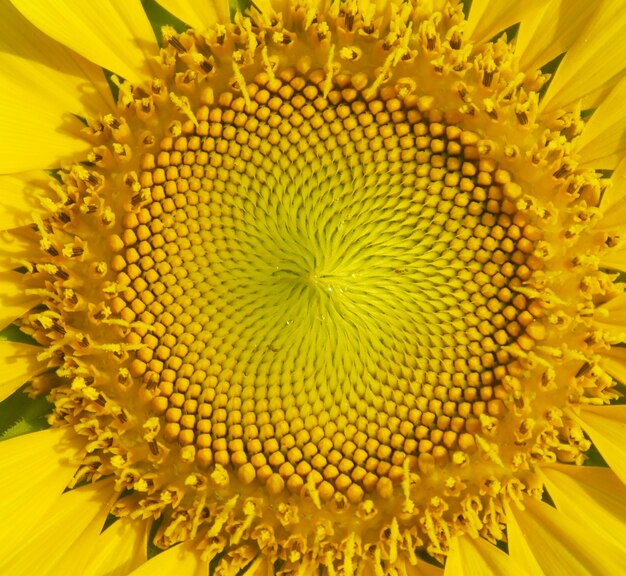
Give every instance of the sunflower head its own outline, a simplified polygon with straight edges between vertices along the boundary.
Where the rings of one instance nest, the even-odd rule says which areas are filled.
[[[493,3],[476,2],[467,20],[462,2],[311,2],[259,2],[228,21],[199,23],[190,4],[178,14],[196,27],[179,32],[169,25],[161,29],[161,49],[141,66],[151,71],[138,79],[110,76],[117,98],[114,109],[83,118],[89,151],[55,169],[28,234],[20,284],[37,301],[14,321],[39,344],[31,394],[48,394],[51,426],[69,429],[83,443],[69,488],[102,480],[114,496],[107,512],[137,524],[153,518],[151,540],[160,550],[176,546],[227,575],[244,569],[291,574],[399,574],[458,562],[460,548],[504,563],[503,549],[524,509],[537,510],[552,472],[582,466],[595,438],[595,420],[619,394],[612,376],[621,372],[623,332],[610,317],[623,311],[622,285],[613,271],[621,237],[607,210],[608,178],[580,152],[589,129],[579,107],[548,107],[550,74],[522,65],[524,34],[492,35],[506,26]],[[537,12],[530,9],[518,18],[531,23]]]

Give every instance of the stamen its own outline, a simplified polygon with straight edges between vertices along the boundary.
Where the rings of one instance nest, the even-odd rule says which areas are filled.
[[[170,91],[169,97],[176,107],[188,117],[193,123],[198,128],[198,121],[190,106],[188,101],[186,97],[180,97]]]
[[[242,94],[244,98],[247,111],[251,106],[251,102],[250,95],[247,89],[246,82],[236,62],[233,60],[232,64],[234,73],[235,81]]]

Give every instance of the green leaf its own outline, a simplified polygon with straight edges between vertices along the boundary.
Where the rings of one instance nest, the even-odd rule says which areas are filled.
[[[162,35],[161,30],[163,26],[170,26],[176,30],[176,32],[181,33],[187,30],[190,27],[170,13],[154,0],[141,0],[144,9],[152,26],[155,35],[160,46],[162,43]]]
[[[53,407],[43,395],[33,399],[24,394],[25,386],[24,386],[0,403],[0,439],[5,440],[21,435],[49,428],[46,416],[51,413]]]
[[[0,441],[24,434],[44,429],[49,427],[46,417],[52,410],[52,406],[44,397],[30,398],[24,392],[26,386],[24,386],[0,403]],[[0,340],[37,345],[37,342],[14,325],[10,325],[0,332]]]
[[[594,444],[590,449],[585,452],[586,459],[583,464],[585,466],[608,467],[608,465]]]
[[[252,5],[252,0],[230,0],[229,4],[230,10],[231,21],[234,20],[234,17],[237,12],[244,12],[249,9]]]
[[[37,345],[37,342],[29,336],[21,331],[18,327],[12,324],[0,331],[0,341],[6,341],[23,343]]]
[[[462,0],[463,8],[463,10],[466,20],[468,16],[471,8],[472,2],[472,0]]]
[[[164,517],[160,516],[151,524],[149,535],[147,541],[147,558],[150,559],[164,551],[163,549],[157,547],[154,543],[154,539],[161,524],[162,524],[163,518]]]
[[[119,94],[119,87],[112,81],[113,73],[106,69],[102,68],[104,74],[106,79],[114,101],[117,102]]]

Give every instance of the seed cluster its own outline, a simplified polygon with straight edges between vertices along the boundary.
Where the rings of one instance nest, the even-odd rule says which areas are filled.
[[[532,254],[540,233],[514,205],[522,188],[484,152],[490,146],[475,133],[463,130],[426,101],[386,90],[376,99],[367,98],[349,81],[322,97],[323,73],[304,77],[287,69],[277,78],[266,77],[247,87],[250,101],[226,91],[214,107],[203,106],[193,111],[193,120],[173,124],[156,151],[142,155],[139,182],[147,191],[124,218],[119,250],[110,263],[120,285],[127,286],[110,305],[128,323],[141,323],[126,338],[137,349],[129,372],[155,391],[150,410],[162,420],[162,440],[180,445],[181,459],[206,471],[215,464],[234,467],[243,483],[261,482],[273,493],[313,486],[323,501],[340,492],[357,503],[370,491],[389,497],[408,469],[425,469],[463,458],[476,449],[476,433],[492,432],[507,410],[503,402],[516,384],[514,350],[530,351],[544,333],[535,321],[542,309],[518,290],[542,263]]]

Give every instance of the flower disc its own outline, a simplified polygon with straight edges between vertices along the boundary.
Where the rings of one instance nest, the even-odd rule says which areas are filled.
[[[349,102],[328,107],[315,86],[296,76],[290,83],[275,81],[271,90],[247,86],[254,96],[249,112],[231,107],[202,108],[194,112],[199,126],[189,123],[180,136],[163,138],[159,152],[143,155],[140,182],[150,185],[150,200],[123,222],[124,247],[112,262],[119,284],[131,284],[112,304],[122,317],[154,327],[130,334],[126,341],[143,345],[130,365],[131,375],[159,385],[151,410],[165,419],[164,438],[194,448],[200,465],[233,463],[247,482],[258,479],[278,491],[285,483],[296,492],[313,481],[326,501],[337,490],[356,502],[379,482],[383,493],[390,488],[389,478],[400,480],[405,457],[415,453],[446,460],[448,451],[473,443],[467,429],[481,416],[503,417],[505,407],[493,392],[494,368],[504,372],[510,357],[501,348],[518,340],[528,350],[535,344],[525,327],[532,322],[525,296],[510,291],[531,273],[525,261],[539,232],[519,214],[506,214],[506,194],[517,188],[494,162],[466,159],[477,135],[427,119],[414,102],[366,100],[348,89]]]

